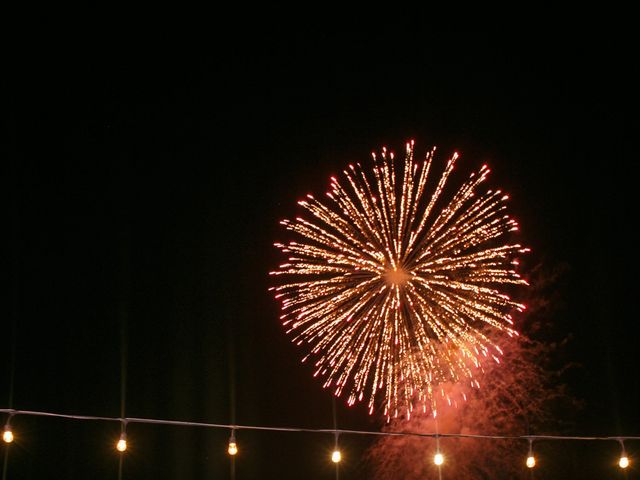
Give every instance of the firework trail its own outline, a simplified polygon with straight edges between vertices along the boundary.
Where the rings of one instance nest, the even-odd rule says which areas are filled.
[[[396,416],[403,410],[409,417],[417,402],[425,409],[433,406],[434,391],[440,383],[466,380],[478,388],[473,372],[486,359],[498,362],[502,351],[485,333],[495,329],[515,336],[511,312],[524,310],[524,306],[511,300],[501,289],[508,284],[527,284],[516,272],[517,255],[528,250],[519,245],[505,245],[500,241],[507,232],[517,230],[517,223],[506,214],[506,196],[497,190],[477,195],[476,190],[490,172],[486,166],[470,176],[453,195],[446,195],[445,186],[459,155],[453,154],[439,179],[432,181],[430,175],[435,149],[422,162],[414,163],[412,142],[407,144],[405,159],[398,159],[384,149],[380,156],[373,155],[373,167],[369,172],[359,164],[348,166],[342,179],[332,178],[326,202],[309,195],[299,203],[311,217],[280,222],[296,237],[287,244],[275,244],[289,259],[271,274],[282,278],[281,283],[272,289],[282,305],[282,321],[295,344],[308,344],[310,352],[302,359],[314,358],[316,368],[314,376],[326,377],[324,388],[331,388],[337,397],[347,392],[350,406],[366,397],[371,414],[379,398],[386,416]]]

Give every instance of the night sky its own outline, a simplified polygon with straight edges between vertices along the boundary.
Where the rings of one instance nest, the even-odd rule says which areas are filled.
[[[636,278],[640,267],[636,249],[638,155],[630,119],[638,69],[625,39],[584,34],[540,39],[431,33],[342,35],[321,31],[275,34],[265,27],[243,42],[213,37],[197,55],[191,48],[161,48],[151,40],[126,49],[42,46],[15,56],[5,74],[1,173],[4,211],[3,275],[6,279],[0,371],[0,407],[8,407],[13,363],[13,408],[120,417],[123,345],[126,352],[126,415],[177,420],[321,428],[332,428],[332,401],[279,324],[279,307],[267,290],[280,257],[272,243],[286,239],[278,220],[298,214],[296,201],[308,193],[324,193],[330,176],[384,146],[402,153],[406,140],[415,139],[418,157],[437,144],[441,162],[455,150],[462,154],[458,167],[466,173],[488,163],[492,169],[489,184],[510,192],[510,210],[522,225],[519,240],[533,248],[524,265],[524,274],[536,268],[559,273],[549,290],[549,328],[541,334],[549,343],[569,339],[557,362],[578,364],[563,380],[582,405],[563,432],[587,435],[640,435],[640,390]],[[118,455],[113,449],[119,425],[16,416],[12,422],[16,436],[9,455],[8,478],[117,478]],[[123,478],[229,478],[228,431],[131,424]],[[236,479],[333,479],[332,436],[239,431]],[[614,463],[620,448],[613,444],[557,444],[545,461],[564,466],[538,478],[623,478]],[[370,439],[344,436],[341,479],[368,478],[363,455]],[[341,400],[336,402],[339,427],[378,430],[381,424],[359,405],[350,408]],[[639,442],[627,445],[637,464],[627,478],[638,478]]]

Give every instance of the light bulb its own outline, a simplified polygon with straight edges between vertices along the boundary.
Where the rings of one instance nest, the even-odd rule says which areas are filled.
[[[439,466],[443,464],[444,462],[444,457],[442,453],[439,452],[434,455],[434,461],[435,465]]]
[[[120,452],[124,452],[128,449],[127,448],[126,434],[123,432],[120,437],[116,445],[116,449]]]
[[[333,451],[331,457],[332,462],[337,463],[339,463],[341,460],[341,452],[337,449]]]
[[[620,457],[619,462],[619,467],[623,469],[627,468],[628,467],[630,463],[629,459],[626,454],[624,454]]]
[[[526,460],[526,466],[529,468],[534,468],[536,464],[536,460],[534,456],[531,454],[530,453]]]
[[[235,441],[236,440],[230,440],[229,444],[228,445],[228,454],[232,456],[234,456],[238,453],[238,449],[237,444]]]
[[[229,439],[228,448],[227,450],[229,455],[234,456],[238,453],[238,447],[236,442],[235,433],[235,429],[232,429],[231,432]]]
[[[14,436],[9,425],[6,425],[3,434],[3,439],[5,443],[9,443],[13,442],[14,438]]]

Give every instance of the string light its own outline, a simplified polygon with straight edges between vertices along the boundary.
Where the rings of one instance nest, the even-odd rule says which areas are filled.
[[[433,460],[435,465],[439,467],[444,464],[444,457],[440,450],[440,437],[439,433],[436,433],[435,437],[436,441],[436,452]],[[436,432],[438,432],[438,424],[436,419]]]
[[[433,458],[434,464],[440,466],[444,464],[445,459],[440,449],[439,441],[441,437],[450,438],[484,439],[489,440],[503,439],[512,440],[528,440],[530,444],[528,456],[526,462],[527,467],[532,468],[536,466],[536,460],[533,454],[532,444],[534,440],[591,441],[618,441],[621,445],[622,451],[618,463],[619,467],[623,469],[628,468],[631,462],[625,450],[624,441],[640,441],[640,436],[605,437],[570,436],[548,435],[523,436],[517,435],[495,435],[448,433],[426,433],[395,431],[388,431],[384,432],[340,429],[320,429],[289,427],[279,427],[248,425],[233,425],[133,417],[123,418],[65,414],[37,411],[20,410],[0,408],[0,413],[8,414],[10,418],[17,415],[47,417],[91,421],[121,422],[122,431],[115,448],[120,452],[127,451],[126,427],[127,423],[133,423],[231,429],[231,436],[229,440],[228,453],[233,456],[239,453],[235,436],[235,430],[239,429],[263,431],[296,432],[317,433],[324,434],[331,433],[336,436],[335,448],[330,459],[337,464],[343,459],[338,446],[337,438],[341,434],[376,436],[394,436],[428,438],[435,438],[437,443],[436,453]],[[15,439],[8,419],[4,428],[3,439],[7,444]]]
[[[342,458],[338,443],[339,434],[336,430],[334,433],[335,438],[335,442],[334,449],[332,453],[331,458],[332,462],[337,464],[342,461],[341,460]]]
[[[8,420],[4,428],[3,435],[3,441],[8,444],[14,441],[14,436],[9,422]]]
[[[533,455],[529,455],[526,460],[526,466],[529,468],[534,468],[536,464],[536,460],[534,456]]]
[[[342,459],[340,450],[335,449],[332,453],[331,458],[332,462],[337,463],[341,462],[341,458]]]
[[[235,431],[233,428],[229,439],[228,448],[227,450],[229,455],[234,456],[238,453],[238,449],[236,440],[235,435]]]
[[[122,453],[126,451],[127,447],[126,432],[122,431],[120,435],[119,439],[116,445],[116,449],[120,452]]]
[[[121,419],[121,433],[118,441],[116,445],[116,448],[119,452],[124,453],[127,449],[126,431],[127,421],[126,419]]]
[[[536,460],[533,454],[533,447],[532,449],[533,440],[529,438],[529,450],[528,455],[526,459],[526,466],[531,469],[535,467],[536,463]]]
[[[623,440],[621,438],[620,442],[622,450],[620,458],[618,464],[620,468],[625,469],[630,465],[630,462],[626,452]]]

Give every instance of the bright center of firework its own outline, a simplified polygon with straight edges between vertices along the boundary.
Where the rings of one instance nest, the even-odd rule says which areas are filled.
[[[411,276],[405,269],[401,267],[391,268],[386,271],[383,276],[387,284],[391,286],[391,285],[402,286],[406,284],[411,278]]]

